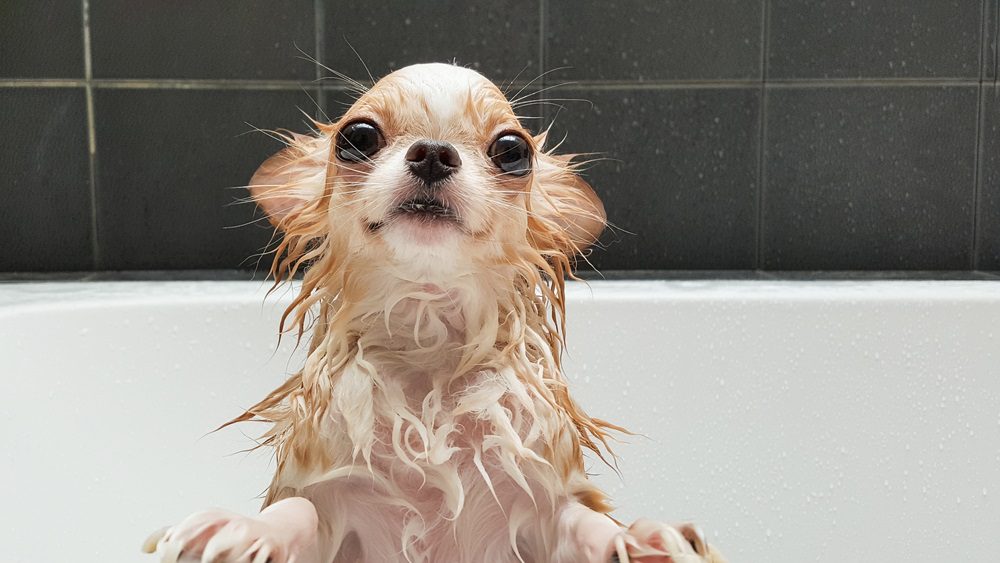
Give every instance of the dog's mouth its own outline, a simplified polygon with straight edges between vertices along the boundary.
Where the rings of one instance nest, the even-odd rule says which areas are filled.
[[[416,197],[405,201],[392,210],[386,219],[368,225],[369,230],[373,232],[381,229],[389,220],[397,218],[405,218],[429,222],[451,222],[458,223],[460,219],[456,211],[444,202],[432,197]]]
[[[437,199],[421,197],[408,200],[399,205],[394,211],[394,214],[401,215],[408,215],[420,218],[436,220],[440,219],[453,220],[457,220],[458,216],[453,209],[443,202]]]

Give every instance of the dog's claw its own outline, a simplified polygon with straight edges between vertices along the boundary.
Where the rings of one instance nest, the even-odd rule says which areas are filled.
[[[684,524],[678,527],[678,529],[682,535],[693,547],[698,555],[708,555],[709,551],[707,542],[704,533],[701,528],[692,524]]]
[[[161,540],[165,537],[170,528],[169,526],[165,526],[151,533],[144,541],[141,549],[143,553],[151,554],[156,552],[157,546]]]
[[[271,547],[267,544],[260,546],[252,560],[252,563],[267,563],[271,561]]]
[[[633,523],[622,536],[616,539],[616,557],[612,561],[618,563],[632,562],[657,563],[703,563],[713,561],[722,561],[718,554],[709,548],[703,532],[697,526],[685,524],[675,527],[647,519],[640,519]],[[623,546],[627,552],[622,556]]]
[[[184,552],[181,546],[175,543],[168,543],[161,544],[159,548],[162,552],[161,559],[161,563],[178,563],[183,555]]]
[[[618,535],[615,539],[615,552],[612,557],[612,563],[630,563],[630,559],[628,553],[624,535]]]

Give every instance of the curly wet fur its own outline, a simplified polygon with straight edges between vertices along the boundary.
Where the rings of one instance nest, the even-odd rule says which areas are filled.
[[[379,160],[366,169],[344,167],[330,153],[340,125],[357,116],[377,115],[386,131],[405,132],[421,125],[405,121],[414,113],[437,111],[422,97],[413,112],[397,110],[411,101],[412,77],[403,73],[380,83],[377,94],[367,93],[338,124],[318,124],[315,136],[287,134],[288,149],[265,163],[252,182],[253,194],[282,234],[271,270],[277,286],[302,273],[300,291],[282,317],[282,330],[312,335],[304,368],[231,423],[253,419],[272,423],[261,443],[274,448],[278,466],[264,505],[307,491],[328,501],[318,504],[330,553],[358,552],[356,526],[337,512],[351,491],[337,483],[362,484],[371,493],[364,501],[391,507],[402,537],[386,538],[387,546],[365,546],[368,557],[401,555],[411,562],[483,556],[483,549],[496,549],[495,555],[551,552],[558,525],[555,513],[573,498],[599,513],[610,509],[605,496],[585,478],[583,449],[604,457],[612,424],[589,416],[570,398],[560,362],[565,336],[564,279],[571,274],[572,259],[603,226],[603,208],[588,187],[577,178],[571,159],[541,152],[544,135],[530,139],[536,154],[534,172],[524,181],[490,180],[504,189],[476,193],[489,211],[477,225],[472,211],[467,236],[476,250],[461,257],[434,255],[401,263],[386,249],[375,249],[362,221],[374,206],[366,194],[382,187],[374,179]],[[501,92],[473,78],[461,106],[462,118],[477,131],[520,128]],[[483,546],[498,517],[506,520],[503,542]],[[445,129],[431,132],[446,139],[463,133]],[[552,515],[540,525],[538,514]]]

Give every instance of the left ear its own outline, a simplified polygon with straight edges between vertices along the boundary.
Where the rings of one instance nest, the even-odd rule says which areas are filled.
[[[533,171],[534,181],[531,191],[531,205],[532,211],[557,226],[572,244],[562,250],[568,254],[583,250],[595,243],[606,226],[606,213],[602,202],[590,185],[576,174],[572,161],[573,155],[556,155],[539,151],[536,155],[536,161]],[[536,145],[541,147],[544,140],[544,134],[535,137]]]
[[[330,137],[322,132],[314,136],[287,132],[282,134],[287,144],[286,148],[267,159],[255,172],[248,186],[251,195],[260,208],[264,211],[273,225],[280,228],[285,218],[301,210],[308,203],[322,196],[326,175],[326,171],[330,148]]]

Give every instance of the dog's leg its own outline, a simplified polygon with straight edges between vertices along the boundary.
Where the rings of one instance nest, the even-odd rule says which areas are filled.
[[[725,563],[725,559],[705,542],[702,532],[692,525],[683,525],[675,528],[652,520],[640,519],[626,529],[620,527],[606,515],[591,510],[575,502],[566,508],[561,516],[560,529],[561,536],[552,560],[558,563],[580,562],[593,563]]]
[[[194,514],[177,525],[154,533],[143,546],[144,551],[160,553],[161,563],[175,563],[183,561],[199,561],[209,563],[311,563],[316,560],[317,514],[312,502],[300,497],[291,497],[276,502],[254,517],[248,517],[220,510],[212,510]]]
[[[640,563],[727,563],[721,554],[707,543],[700,529],[690,524],[684,524],[676,527],[648,519],[639,519],[629,526],[624,535],[616,539],[616,557],[613,561]]]
[[[555,551],[551,556],[552,563],[609,563],[612,559],[615,547],[615,539],[623,534],[623,530],[606,515],[594,511],[574,501],[562,511],[558,527],[559,533]]]

